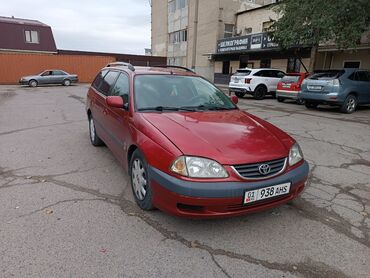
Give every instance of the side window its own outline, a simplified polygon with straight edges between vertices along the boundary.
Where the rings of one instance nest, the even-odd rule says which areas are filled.
[[[52,75],[60,75],[58,76],[62,75],[66,75],[67,74],[62,71],[53,71]]]
[[[102,81],[106,74],[107,74],[108,70],[104,70],[100,72],[98,73],[100,74],[98,74],[93,82],[92,86],[96,89],[98,90]]]
[[[115,71],[109,71],[105,76],[99,88],[99,90],[102,94],[107,95],[108,95],[110,91],[112,86],[117,78],[119,72]]]
[[[259,77],[265,76],[264,73],[266,71],[262,70],[257,72],[253,75],[256,76],[261,76]]]
[[[277,78],[283,78],[285,75],[285,73],[280,71],[277,71]]]
[[[46,72],[42,73],[42,76],[48,76],[52,75],[52,71],[44,71]]]
[[[362,81],[366,82],[369,81],[368,78],[368,76],[366,72],[364,71],[357,71],[355,76],[355,80],[358,81]]]
[[[114,96],[122,96],[122,97],[125,101],[127,104],[129,101],[129,79],[127,75],[123,73],[121,73],[118,78],[114,86],[109,95]]]

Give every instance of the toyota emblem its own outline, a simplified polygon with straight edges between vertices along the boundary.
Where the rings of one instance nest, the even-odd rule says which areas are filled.
[[[270,165],[266,164],[261,164],[258,169],[259,171],[262,175],[265,175],[269,174],[271,170]]]

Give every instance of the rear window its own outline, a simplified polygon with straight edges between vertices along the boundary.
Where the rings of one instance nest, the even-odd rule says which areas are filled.
[[[292,76],[287,75],[285,76],[281,79],[281,82],[290,83],[298,83],[300,76],[296,76],[298,75]]]
[[[251,70],[237,70],[237,72],[233,75],[236,76],[248,76],[251,72]]]
[[[334,70],[330,71],[326,71],[314,73],[314,74],[308,77],[309,79],[320,80],[328,80],[335,79],[343,75],[344,71],[342,70]]]

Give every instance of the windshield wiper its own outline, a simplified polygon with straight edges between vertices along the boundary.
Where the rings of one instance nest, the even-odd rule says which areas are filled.
[[[171,107],[161,106],[158,106],[154,107],[148,107],[137,109],[140,111],[160,111],[158,112],[167,111],[191,111],[191,112],[195,111],[195,109],[187,107]]]

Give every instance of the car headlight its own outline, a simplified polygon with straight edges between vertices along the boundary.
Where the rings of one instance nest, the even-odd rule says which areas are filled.
[[[185,156],[181,156],[174,161],[171,167],[171,171],[178,174],[185,176],[196,178],[224,178],[228,177],[228,174],[224,167],[217,162],[209,159],[198,157]]]
[[[289,165],[292,166],[296,164],[302,160],[303,158],[303,154],[301,149],[297,142],[291,148],[289,154]]]

